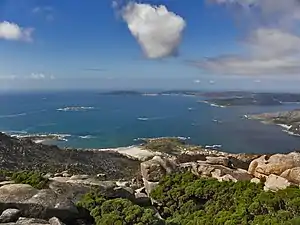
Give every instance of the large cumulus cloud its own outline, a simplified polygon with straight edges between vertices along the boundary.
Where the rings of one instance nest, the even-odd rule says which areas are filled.
[[[130,2],[126,7],[122,9],[122,17],[127,24],[130,31],[141,47],[143,51],[147,57],[153,59],[160,58],[177,55],[178,51],[178,47],[180,44],[185,26],[187,26],[183,18],[170,11],[163,5],[159,6],[153,6],[148,4],[134,3]]]

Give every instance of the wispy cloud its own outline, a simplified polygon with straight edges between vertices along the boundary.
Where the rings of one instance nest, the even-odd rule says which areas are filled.
[[[241,45],[246,51],[242,54],[233,54],[221,55],[214,57],[192,61],[191,63],[196,66],[207,71],[219,74],[250,75],[287,75],[300,74],[300,37],[297,31],[297,27],[300,22],[300,0],[209,0],[212,2],[222,5],[226,5],[233,9],[235,14],[238,11],[239,19],[245,21],[245,25],[249,29],[247,37],[242,41]]]
[[[176,56],[178,53],[178,47],[181,41],[183,33],[186,23],[184,19],[178,15],[169,11],[164,5],[158,6],[154,6],[147,4],[135,3],[131,2],[123,8],[121,9],[121,13],[122,17],[127,24],[130,31],[140,45],[144,53],[147,57],[152,59],[161,58],[172,56]],[[117,4],[115,1],[113,7],[117,8]]]
[[[100,68],[84,68],[83,71],[97,72],[103,72],[108,70],[101,68]]]
[[[56,79],[54,75],[47,75],[43,73],[31,73],[30,75],[26,76],[9,75],[0,76],[0,80],[52,80]]]
[[[32,9],[32,13],[43,16],[47,21],[53,21],[54,19],[54,8],[50,6],[38,6]]]
[[[21,27],[17,24],[11,22],[5,21],[4,22],[0,22],[0,39],[8,40],[13,41],[25,41],[29,42],[32,41],[32,34],[34,30],[33,28],[23,28]]]

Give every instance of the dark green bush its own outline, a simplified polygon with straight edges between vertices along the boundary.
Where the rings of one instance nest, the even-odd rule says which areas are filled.
[[[30,171],[20,171],[22,172],[17,172],[12,174],[11,179],[17,183],[28,184],[35,188],[40,189],[45,188],[47,187],[48,179],[44,178],[42,173]]]
[[[137,205],[126,199],[117,198],[115,199],[107,199],[101,195],[99,191],[94,190],[84,196],[77,204],[77,206],[87,209],[95,220],[97,225],[157,225],[162,224],[162,221],[157,218],[153,210],[141,207]]]
[[[166,220],[167,224],[174,225],[191,225],[195,224],[212,225],[265,225],[292,225],[300,224],[300,192],[299,188],[293,187],[273,193],[274,192],[264,192],[262,184],[256,184],[242,181],[238,182],[219,182],[214,179],[198,179],[190,173],[183,173],[179,174],[174,174],[166,177],[161,181],[159,186],[150,194],[158,203],[157,208],[160,213]]]

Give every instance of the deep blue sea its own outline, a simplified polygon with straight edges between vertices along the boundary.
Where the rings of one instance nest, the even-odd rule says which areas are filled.
[[[259,122],[245,119],[243,115],[248,114],[289,110],[299,107],[299,105],[293,104],[281,106],[261,106],[233,107],[221,108],[198,102],[201,98],[197,97],[177,96],[117,96],[101,95],[95,92],[59,92],[53,93],[0,94],[0,131],[16,134],[65,134],[65,141],[61,141],[56,144],[64,147],[91,148],[106,148],[133,145],[136,138],[174,136],[189,137],[191,143],[202,145],[222,145],[223,151],[234,152],[256,153],[285,152],[300,148],[300,137],[292,136],[282,131],[281,127],[273,125],[266,125]],[[66,107],[88,107],[78,111],[60,111]]]

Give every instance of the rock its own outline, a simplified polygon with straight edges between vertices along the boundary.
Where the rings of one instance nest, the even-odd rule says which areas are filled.
[[[135,203],[137,204],[146,205],[150,205],[151,203],[150,198],[148,196],[144,187],[141,188],[136,190],[135,193]]]
[[[100,179],[106,179],[107,175],[106,177],[106,174],[102,173],[98,174],[95,176]]]
[[[158,186],[159,182],[152,182],[145,179],[143,179],[144,183],[145,190],[148,196],[150,196],[151,191],[153,190]]]
[[[64,223],[60,221],[57,217],[53,217],[50,219],[49,220],[50,225],[66,225]]]
[[[35,218],[48,219],[55,216],[63,220],[68,219],[72,219],[77,217],[79,212],[73,202],[66,196],[56,193],[50,189],[37,190],[29,185],[23,184],[13,184],[0,187],[0,210],[4,210],[8,208],[16,208],[20,209],[22,217],[29,217]]]
[[[256,177],[261,178],[266,177],[272,174],[278,175],[278,176],[282,174],[285,170],[291,169],[295,167],[300,167],[300,153],[294,152],[285,155],[283,154],[277,154],[273,155],[268,158],[266,155],[262,156],[259,158],[252,161],[250,165],[248,170],[250,174],[254,175]]]
[[[160,156],[156,156],[151,159],[151,160],[144,162],[141,163],[141,172],[143,179],[145,179],[152,182],[157,182],[165,175],[175,171],[177,166],[177,165],[174,161],[164,158],[163,158]]]
[[[71,177],[72,175],[66,172],[65,172],[61,174],[63,175],[61,176],[66,177]]]
[[[74,175],[70,177],[70,180],[85,180],[89,178],[91,176],[87,175]]]
[[[0,207],[1,205],[1,204],[12,203],[23,202],[29,199],[33,196],[38,193],[38,190],[27,184],[8,184],[10,185],[5,185],[1,187],[0,188]]]
[[[267,177],[264,188],[265,191],[271,191],[275,192],[279,190],[285,189],[291,185],[291,183],[286,179],[282,177],[275,175],[272,174]]]
[[[245,170],[241,169],[233,169],[220,165],[215,165],[207,164],[206,161],[199,161],[197,162],[181,164],[180,166],[186,170],[190,171],[196,175],[200,177],[212,177],[217,179],[221,181],[222,180],[230,180],[237,181],[235,180],[241,181],[245,181],[250,180],[254,177]],[[231,176],[226,176],[224,175],[229,175]],[[222,178],[224,176],[225,176],[226,177]]]
[[[34,218],[30,218],[20,217],[17,222],[16,224],[24,225],[35,224],[49,224],[48,221],[40,219]]]
[[[253,183],[259,184],[261,182],[260,179],[256,178],[252,178],[250,182]]]
[[[62,173],[56,173],[55,172],[54,177],[62,177],[63,176]]]
[[[206,157],[206,161],[208,164],[219,165],[224,165],[222,166],[228,167],[229,165],[230,160],[226,157],[221,157],[222,156],[218,157]]]
[[[287,179],[287,180],[291,182],[299,185],[300,183],[300,167],[294,167],[296,168],[289,169],[283,172],[280,176]]]
[[[20,212],[21,213],[19,209],[15,209],[11,208],[9,209],[5,209],[7,210],[3,211],[0,217],[0,223],[16,222],[20,216]]]
[[[0,187],[6,185],[13,184],[16,182],[12,181],[3,181],[1,182],[0,183]]]
[[[52,173],[48,173],[43,176],[45,179],[48,179],[54,176]]]
[[[116,184],[117,186],[122,187],[129,187],[130,185],[128,181],[117,181]]]

